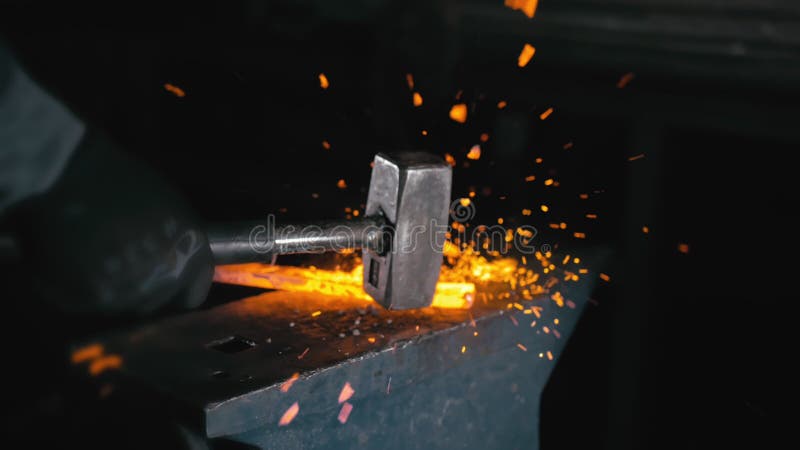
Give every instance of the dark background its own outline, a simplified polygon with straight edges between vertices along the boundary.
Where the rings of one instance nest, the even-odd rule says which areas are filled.
[[[800,144],[800,6],[788,0],[542,0],[534,20],[502,6],[502,0],[362,1],[301,0],[233,2],[211,8],[191,4],[140,8],[127,1],[104,7],[3,2],[0,12],[0,34],[34,76],[90,122],[161,173],[187,197],[201,217],[209,221],[259,217],[274,211],[292,220],[344,216],[344,207],[358,208],[365,195],[372,156],[380,150],[419,149],[456,157],[454,196],[477,191],[478,221],[490,224],[502,216],[508,224],[531,224],[542,230],[540,240],[570,252],[594,243],[613,249],[609,283],[602,282],[545,390],[541,428],[543,448],[701,448],[735,444],[759,448],[780,440],[786,371],[794,355],[787,349],[796,241],[794,158]],[[11,373],[17,384],[46,398],[32,398],[28,409],[47,409],[48,377]],[[47,424],[27,409],[8,425],[19,432]],[[468,122],[460,125],[447,118],[451,104],[468,103]],[[477,162],[464,158],[483,132],[490,135]],[[526,41],[538,51],[525,69],[515,64]],[[425,104],[414,109],[405,74],[411,73]],[[181,87],[187,95],[181,99],[163,89],[166,82]],[[554,233],[547,223],[567,221],[568,230]],[[551,176],[560,182],[559,188],[545,188],[541,182]],[[622,89],[616,83],[629,72],[636,76]],[[551,105],[556,111],[544,122],[537,116]],[[322,71],[331,82],[323,91],[317,77]],[[586,242],[572,238],[573,230],[588,233]],[[537,209],[543,202],[552,208],[546,216]],[[677,251],[680,243],[690,244],[688,255]],[[345,178],[348,189],[336,189],[338,179]]]

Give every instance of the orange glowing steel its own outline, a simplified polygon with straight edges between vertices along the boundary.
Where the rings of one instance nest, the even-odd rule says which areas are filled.
[[[278,425],[281,426],[286,426],[292,422],[299,412],[299,402],[294,402],[284,413],[280,419]]]
[[[467,105],[462,103],[456,104],[452,106],[448,116],[454,121],[461,123],[465,123],[467,119],[468,112],[467,111]]]
[[[504,3],[505,6],[511,9],[520,11],[524,14],[529,18],[534,18],[538,5],[538,0],[505,0]]]
[[[527,65],[534,55],[536,50],[532,45],[526,43],[523,48],[518,58],[518,67],[524,67]]]
[[[169,92],[173,94],[177,97],[182,98],[186,95],[184,90],[179,87],[169,83],[165,83],[164,85],[164,89]]]
[[[239,265],[217,266],[213,280],[224,283],[291,291],[312,292],[333,296],[356,298],[373,301],[363,289],[363,267],[359,265],[350,271],[332,271],[313,268],[305,268],[252,263]],[[475,295],[475,287],[473,283],[443,281],[438,282],[432,305],[433,307],[462,309],[470,307]]]

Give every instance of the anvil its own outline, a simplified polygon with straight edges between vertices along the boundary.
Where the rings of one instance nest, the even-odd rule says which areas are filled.
[[[307,293],[274,291],[208,309],[170,318],[101,339],[106,352],[120,355],[123,362],[118,375],[153,392],[185,414],[182,421],[203,438],[223,438],[264,448],[344,448],[355,447],[390,449],[473,448],[538,448],[539,404],[543,388],[589,296],[594,281],[586,278],[578,282],[557,285],[562,297],[557,302],[550,293],[526,301],[514,296],[494,300],[479,292],[472,309],[427,309],[391,312],[368,300],[330,297]]]

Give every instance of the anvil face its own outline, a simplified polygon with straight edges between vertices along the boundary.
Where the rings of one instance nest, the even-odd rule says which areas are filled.
[[[580,314],[591,287],[589,282],[574,284],[562,292],[573,307],[559,306],[545,295],[523,303],[527,312],[479,297],[470,310],[428,308],[410,311],[387,311],[370,301],[295,292],[272,292],[145,326],[133,332],[111,336],[102,342],[107,351],[121,355],[123,362],[120,375],[152,390],[188,413],[183,419],[201,435],[226,438],[266,448],[321,448],[362,446],[368,448],[537,448],[539,399],[551,371]],[[347,390],[346,383],[354,393],[340,402]]]

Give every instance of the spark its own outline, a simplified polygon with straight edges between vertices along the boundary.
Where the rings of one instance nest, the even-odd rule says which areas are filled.
[[[449,113],[449,117],[454,121],[460,123],[465,123],[467,119],[467,105],[463,103],[459,103],[452,106],[452,107]]]
[[[297,358],[298,360],[303,359],[308,352],[309,352],[310,348],[308,346],[301,354],[297,356]]]
[[[574,232],[573,235],[575,238],[580,239],[584,239],[586,238],[586,234],[582,232]]]
[[[585,216],[586,218],[591,219],[597,219],[599,215],[591,213],[587,213]]]
[[[518,343],[516,344],[519,349],[525,352],[527,352],[527,348],[522,344],[520,343]]]
[[[569,150],[569,149],[573,148],[574,145],[573,142],[570,141],[563,145],[563,149],[565,150]]]
[[[454,157],[451,154],[447,153],[445,155],[445,159],[448,164],[452,167],[455,167],[456,163],[456,161]]]
[[[423,129],[421,132],[421,133],[423,136],[427,136],[428,135],[428,131]]]
[[[352,387],[349,382],[346,382],[343,387],[339,395],[338,399],[338,403],[341,404],[348,400],[354,395],[355,391]]]
[[[548,360],[553,360],[553,355],[550,350],[546,352]]]
[[[414,79],[412,74],[411,73],[407,73],[406,75],[406,79],[408,86],[409,90],[413,90],[414,88]]]
[[[625,87],[635,78],[635,74],[632,72],[628,72],[621,77],[617,83],[617,88],[621,89]]]
[[[684,243],[680,243],[678,246],[679,253],[688,254],[690,250],[690,248],[689,244]]]
[[[122,359],[120,356],[111,354],[113,355],[102,356],[92,361],[89,367],[89,372],[92,376],[96,376],[106,371],[110,370],[119,369],[122,365]]]
[[[538,0],[505,0],[503,4],[511,9],[520,11],[524,14],[529,18],[534,18],[538,5]]]
[[[461,352],[463,355],[466,351],[466,346],[464,345],[463,344],[461,348]]]
[[[635,155],[628,158],[628,161],[633,161],[644,158],[646,154],[642,153],[641,154]]]
[[[522,212],[523,216],[530,216],[532,214],[532,210],[530,209],[523,209]]]
[[[543,212],[547,212],[549,211],[549,207],[546,205],[542,204],[540,207],[541,211]]]
[[[414,92],[412,97],[413,99],[413,105],[416,107],[422,106],[423,102],[423,100],[422,96],[418,92]]]
[[[544,181],[544,185],[547,186],[553,185],[554,181],[553,179],[548,179]]]
[[[531,46],[530,44],[526,43],[523,48],[518,58],[518,67],[524,67],[527,65],[534,55],[536,50],[535,47]]]
[[[281,385],[280,390],[283,394],[284,393],[288,392],[294,383],[299,377],[300,376],[299,372],[295,372],[292,376]]]
[[[317,317],[323,313],[319,310],[314,312],[310,315],[313,317]]]
[[[377,342],[376,341],[376,338],[374,337],[368,337],[368,342],[373,343]]]
[[[337,183],[337,187],[340,189],[346,189],[347,187],[347,185],[344,179],[339,179]]]
[[[610,280],[610,276],[604,273],[600,273],[599,276],[601,279],[607,282],[611,281]]]
[[[299,412],[299,402],[294,402],[284,413],[280,419],[278,425],[281,426],[286,426],[292,422]]]
[[[338,415],[338,420],[341,424],[345,424],[346,423],[353,408],[353,405],[348,402],[347,402],[342,405],[342,407]]]
[[[173,94],[177,97],[182,98],[186,95],[184,90],[179,87],[169,83],[165,83],[164,85],[164,89],[169,92]]]
[[[529,175],[531,176],[527,176],[525,179],[526,182],[530,182],[535,181],[536,178],[535,175]]]
[[[484,143],[488,141],[490,136],[489,135],[488,133],[482,133],[480,137],[480,141]]]
[[[588,194],[579,194],[579,198],[582,200],[585,200],[589,198]]]
[[[642,228],[642,232],[646,234],[648,234],[650,230],[648,226],[643,226]]]
[[[553,112],[553,108],[551,107],[540,114],[540,120],[546,120]]]
[[[329,81],[325,74],[321,73],[318,75],[320,86],[323,89],[327,89],[329,86]]]
[[[92,360],[96,359],[102,356],[104,352],[104,347],[100,344],[95,343],[77,349],[72,352],[71,356],[71,360],[72,364],[78,364]]]
[[[476,160],[480,159],[481,154],[481,150],[480,145],[475,144],[477,145],[472,146],[467,155],[467,158],[472,160]]]
[[[325,150],[329,150],[331,149],[331,145],[327,140],[323,140],[322,142],[322,146]]]
[[[503,109],[507,106],[507,102],[503,100],[502,100],[497,103],[497,108],[499,109]]]
[[[515,326],[518,326],[518,322],[516,318],[512,315],[509,315],[509,317],[512,322]]]

